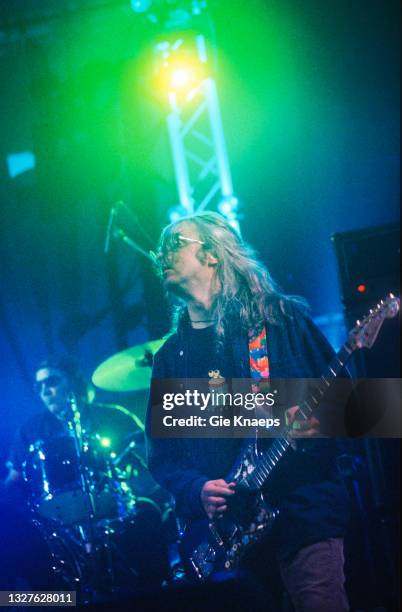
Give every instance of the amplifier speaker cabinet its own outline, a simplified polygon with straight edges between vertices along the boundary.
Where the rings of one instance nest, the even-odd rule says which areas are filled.
[[[354,326],[356,320],[361,318],[385,296],[391,292],[400,295],[400,227],[398,223],[345,232],[335,234],[331,237],[336,255],[341,295],[345,310],[345,319],[348,330]],[[394,319],[385,321],[379,337],[372,349],[359,351],[353,357],[354,375],[362,377],[400,377],[399,330],[399,316]]]

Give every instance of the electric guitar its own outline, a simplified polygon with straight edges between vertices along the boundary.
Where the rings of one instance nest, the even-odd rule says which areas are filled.
[[[249,547],[268,534],[278,514],[278,510],[268,505],[262,492],[263,487],[291,446],[289,435],[292,426],[286,426],[281,433],[281,437],[275,439],[268,449],[262,453],[257,450],[255,443],[248,442],[225,480],[236,483],[236,492],[223,516],[209,522],[208,518],[191,521],[186,525],[181,539],[180,550],[187,575],[203,581],[218,571],[235,569]],[[394,318],[399,311],[400,300],[391,294],[381,302],[349,332],[347,340],[340,350],[334,357],[321,377],[319,382],[298,409],[297,416],[305,419],[309,418],[325,393],[355,350],[372,347],[386,318]]]

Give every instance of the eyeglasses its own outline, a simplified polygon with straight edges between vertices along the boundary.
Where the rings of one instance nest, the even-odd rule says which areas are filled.
[[[57,387],[61,382],[61,377],[56,375],[52,375],[47,378],[40,381],[36,381],[34,384],[34,391],[38,394],[42,392],[42,388],[43,386],[48,387]]]
[[[164,257],[168,252],[175,252],[179,250],[188,244],[193,243],[197,243],[201,245],[205,245],[205,242],[198,239],[190,238],[177,233],[169,236],[163,243],[156,253],[151,251],[150,254],[155,264],[159,264],[160,259]]]

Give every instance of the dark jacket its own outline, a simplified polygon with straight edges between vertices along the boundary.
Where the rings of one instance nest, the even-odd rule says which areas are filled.
[[[298,442],[298,452],[292,451],[277,471],[270,483],[270,501],[281,509],[281,520],[277,523],[276,533],[281,554],[287,555],[312,542],[343,535],[348,517],[348,502],[344,489],[337,476],[335,467],[336,441],[329,439],[311,439]],[[147,417],[148,459],[149,469],[156,480],[174,495],[178,515],[187,518],[200,518],[204,513],[200,499],[201,488],[207,480],[226,477],[239,451],[241,441],[230,439],[209,440],[201,439],[152,439],[150,432],[150,407]],[[271,378],[319,378],[333,355],[333,350],[319,330],[301,308],[290,303],[287,308],[289,315],[282,315],[280,324],[267,324],[267,339]],[[186,354],[196,348],[189,345],[188,336],[188,321],[183,321],[176,333],[170,337],[155,356],[153,372],[154,379],[188,378]],[[242,329],[238,319],[233,316],[227,328],[228,338],[233,354],[234,376],[240,378],[250,378],[247,330]],[[336,401],[332,401],[322,409],[337,411]]]

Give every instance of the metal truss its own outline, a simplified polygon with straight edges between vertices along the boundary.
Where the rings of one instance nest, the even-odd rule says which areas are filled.
[[[234,194],[232,180],[224,135],[216,84],[213,76],[206,76],[185,95],[180,96],[174,91],[169,91],[169,101],[170,109],[167,118],[167,124],[173,160],[179,200],[179,205],[170,210],[170,220],[175,220],[185,215],[202,211],[207,208],[217,210],[229,219],[231,225],[239,231],[237,214],[238,201]],[[206,50],[205,40],[202,35],[197,35],[194,40],[200,62],[206,63]],[[170,51],[165,49],[165,54]]]

